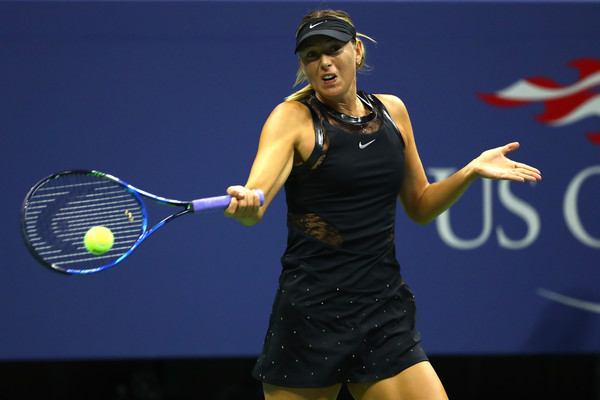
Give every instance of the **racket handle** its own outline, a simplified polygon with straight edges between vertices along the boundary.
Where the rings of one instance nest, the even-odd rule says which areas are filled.
[[[193,212],[198,212],[209,211],[222,210],[226,209],[229,205],[231,201],[232,197],[229,195],[222,195],[224,196],[219,196],[200,199],[194,200],[191,202],[193,210]],[[264,203],[264,194],[260,189],[255,190],[259,197],[261,207]]]

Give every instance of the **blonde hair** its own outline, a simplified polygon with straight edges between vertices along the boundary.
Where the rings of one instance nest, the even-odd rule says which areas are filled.
[[[326,17],[336,18],[344,21],[355,27],[350,17],[346,12],[339,10],[316,10],[307,14],[302,20],[300,26],[296,32],[297,35],[304,25],[315,18]],[[314,90],[310,84],[306,84],[308,85],[286,97],[284,101],[290,101],[299,100],[311,94]],[[297,86],[306,80],[305,74],[300,66],[299,67],[296,76],[296,80],[293,86]],[[365,61],[366,51],[363,45],[363,55],[361,61],[357,66],[357,70],[360,70],[366,67]],[[365,38],[375,43],[377,42],[368,36],[357,32],[356,36]],[[355,39],[352,43],[356,44]]]

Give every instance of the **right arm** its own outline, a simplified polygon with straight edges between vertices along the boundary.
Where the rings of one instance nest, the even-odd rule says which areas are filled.
[[[236,219],[245,225],[253,225],[259,222],[270,203],[287,179],[292,169],[295,159],[306,159],[314,146],[314,132],[311,115],[308,109],[300,103],[292,101],[279,104],[273,111],[265,123],[261,133],[257,152],[247,183],[243,186],[232,186],[227,189],[227,193],[233,197],[229,206],[225,211],[225,215]],[[265,204],[260,208],[258,197],[252,190],[257,189],[262,190],[265,196]]]

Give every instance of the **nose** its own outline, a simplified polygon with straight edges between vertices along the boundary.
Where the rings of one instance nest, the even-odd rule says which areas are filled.
[[[331,63],[330,58],[327,54],[322,54],[321,56],[320,65],[321,69],[326,70],[327,70],[331,67]]]

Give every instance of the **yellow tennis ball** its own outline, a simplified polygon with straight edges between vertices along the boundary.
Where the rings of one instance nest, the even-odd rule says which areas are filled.
[[[114,237],[110,229],[106,227],[102,226],[95,226],[88,230],[84,237],[84,244],[87,250],[91,253],[96,255],[100,255],[105,253],[110,250],[114,243]]]

